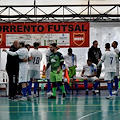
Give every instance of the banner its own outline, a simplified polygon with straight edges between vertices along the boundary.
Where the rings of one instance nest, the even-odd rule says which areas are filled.
[[[89,47],[89,23],[87,22],[76,22],[56,23],[52,22],[54,23],[0,23],[0,47],[2,48],[6,48],[10,47],[15,40],[22,41],[23,41],[27,44],[29,44],[32,46],[34,42],[39,42],[42,49],[42,47],[44,48],[50,46],[48,45],[54,42],[57,43],[58,46],[63,47]]]

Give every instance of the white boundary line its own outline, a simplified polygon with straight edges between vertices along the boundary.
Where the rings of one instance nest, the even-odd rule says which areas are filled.
[[[79,120],[81,120],[86,117],[90,116],[94,114],[96,114],[102,111],[96,111],[98,112],[94,112],[86,115],[78,119]]]

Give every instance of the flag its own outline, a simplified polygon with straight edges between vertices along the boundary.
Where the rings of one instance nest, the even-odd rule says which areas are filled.
[[[68,70],[66,68],[65,71],[64,78],[67,78],[68,85],[70,81],[70,79],[68,74]]]

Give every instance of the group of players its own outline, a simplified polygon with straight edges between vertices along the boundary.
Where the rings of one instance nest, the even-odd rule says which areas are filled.
[[[86,94],[88,94],[87,80],[88,81],[92,81],[94,85],[93,92],[93,94],[96,94],[95,91],[99,83],[99,79],[101,71],[102,66],[100,65],[104,62],[105,69],[105,73],[104,80],[107,81],[108,90],[109,92],[109,96],[105,99],[113,99],[112,94],[116,94],[118,93],[118,86],[119,66],[119,57],[118,59],[119,50],[117,47],[118,44],[115,40],[112,44],[113,49],[114,47],[114,51],[110,51],[110,44],[106,42],[105,46],[106,52],[102,55],[101,51],[98,47],[97,49],[98,42],[96,40],[93,42],[93,46],[89,49],[88,54],[87,64],[83,66],[83,70],[82,71],[81,76],[84,81],[84,85],[86,90]],[[34,50],[29,51],[30,45],[26,45],[22,42],[14,41],[16,42],[14,42],[19,49],[15,51],[8,51],[5,49],[2,50],[5,52],[10,56],[18,56],[19,58],[18,63],[19,61],[19,83],[21,83],[22,87],[22,91],[23,97],[18,100],[25,100],[33,98],[31,97],[36,97],[36,93],[38,85],[38,84],[37,80],[40,79],[40,62],[42,59],[42,54],[38,49],[40,44],[35,42],[33,45],[34,46]],[[64,56],[59,52],[58,51],[58,47],[56,43],[52,43],[49,47],[50,51],[46,54],[47,60],[47,64],[45,70],[42,72],[46,72],[46,74],[48,81],[48,90],[46,91],[50,92],[51,90],[51,82],[52,84],[52,95],[49,96],[50,99],[56,99],[56,94],[57,86],[58,86],[62,93],[64,99],[66,95],[66,93],[70,93],[70,86],[67,82],[67,81],[62,82],[62,72],[64,75],[63,71],[68,70],[69,79],[70,78],[72,78],[75,82],[76,78],[76,74],[77,60],[76,55],[72,53],[72,49],[70,47],[68,50],[68,54]],[[14,90],[11,91],[11,89],[10,89],[11,93],[9,93],[9,99],[16,99]],[[9,82],[11,79],[13,82],[14,73],[11,74],[10,69],[8,73],[9,78]],[[32,80],[34,80],[34,95],[31,95]],[[112,93],[113,81],[114,79],[115,83],[116,91]],[[78,85],[75,83],[76,92],[78,93],[79,92]],[[12,72],[12,68],[10,68],[11,70]],[[17,75],[16,78],[14,79],[17,79]],[[51,69],[50,71],[48,70]]]

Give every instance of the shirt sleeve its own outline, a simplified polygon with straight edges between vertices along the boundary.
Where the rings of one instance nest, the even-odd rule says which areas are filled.
[[[12,56],[17,56],[18,55],[16,50],[16,52],[8,51],[6,51],[6,53]]]

